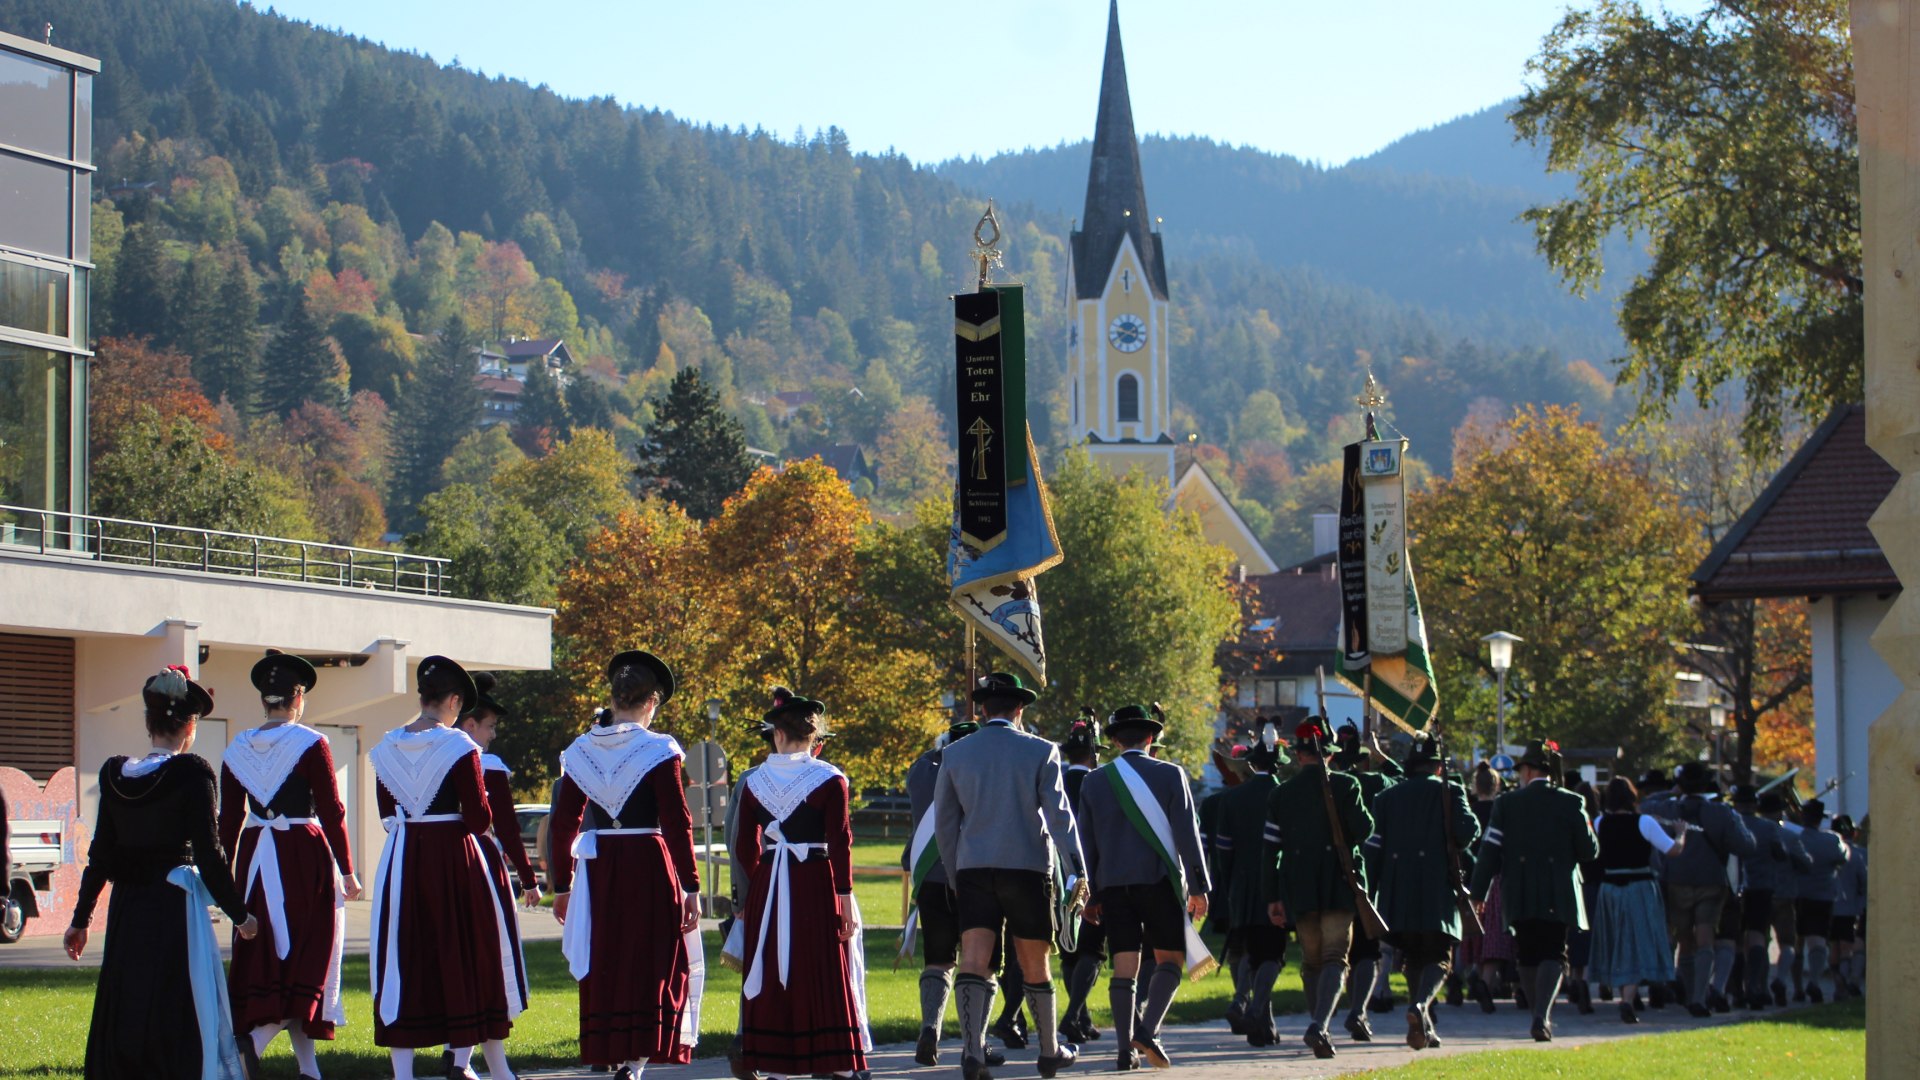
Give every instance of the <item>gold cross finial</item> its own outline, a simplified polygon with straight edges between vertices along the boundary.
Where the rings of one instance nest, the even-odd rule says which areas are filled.
[[[975,250],[973,256],[979,266],[977,287],[983,291],[990,282],[992,268],[1002,264],[1003,257],[997,246],[1001,238],[1001,230],[991,198],[974,231]]]
[[[1361,394],[1355,399],[1355,403],[1364,409],[1371,410],[1376,409],[1384,405],[1386,401],[1386,396],[1383,389],[1369,368],[1366,372],[1366,377]]]

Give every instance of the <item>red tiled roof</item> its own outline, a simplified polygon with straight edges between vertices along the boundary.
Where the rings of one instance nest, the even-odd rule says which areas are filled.
[[[1245,614],[1247,628],[1240,641],[1230,647],[1236,650],[1288,654],[1330,654],[1338,648],[1341,617],[1340,587],[1337,577],[1330,571],[1334,557],[1329,553],[1271,574],[1248,576],[1247,581],[1254,589]],[[1316,655],[1313,662],[1324,662],[1325,658]],[[1312,671],[1310,663],[1302,672]]]
[[[518,397],[524,392],[524,384],[513,378],[484,374],[475,376],[474,381],[476,386],[488,394]]]
[[[1870,517],[1889,494],[1899,475],[1866,444],[1864,406],[1840,406],[1826,419],[1692,575],[1689,589],[1705,601],[1774,597],[1898,592],[1901,585],[1868,527]]]
[[[549,355],[562,345],[563,339],[528,339],[497,343],[496,348],[500,354],[512,359],[533,358]]]

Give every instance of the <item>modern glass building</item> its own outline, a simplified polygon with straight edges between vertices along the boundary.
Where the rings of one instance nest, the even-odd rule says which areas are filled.
[[[86,509],[86,389],[89,348],[90,207],[93,181],[92,96],[97,60],[0,32],[0,505],[83,513]],[[39,529],[39,520],[0,512],[0,531]]]

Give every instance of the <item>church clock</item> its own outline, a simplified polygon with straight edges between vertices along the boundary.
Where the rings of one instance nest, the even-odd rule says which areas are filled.
[[[1133,353],[1144,347],[1147,341],[1148,328],[1146,322],[1138,316],[1130,313],[1121,315],[1112,320],[1108,329],[1108,338],[1113,347],[1123,353]]]

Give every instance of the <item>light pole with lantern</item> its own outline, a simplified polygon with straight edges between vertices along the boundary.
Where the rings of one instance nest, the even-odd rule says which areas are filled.
[[[1724,752],[1723,743],[1729,711],[1728,703],[1722,700],[1715,700],[1710,703],[1708,708],[1710,724],[1709,735],[1712,742],[1712,765],[1716,784],[1720,782]]]
[[[712,834],[713,830],[714,794],[716,786],[710,776],[703,776],[703,780],[708,781],[702,792],[705,850],[707,869],[706,877],[708,892],[705,914],[710,916],[714,913],[717,900],[717,879]],[[722,714],[722,700],[715,698],[705,700],[705,710],[709,725],[708,747],[718,746],[717,733]],[[703,747],[703,759],[708,752]]]
[[[1513,647],[1516,643],[1522,643],[1524,639],[1505,631],[1497,631],[1481,638],[1488,647],[1490,665],[1496,674],[1497,685],[1496,698],[1496,755],[1506,754],[1505,725],[1505,685],[1508,671],[1511,667]]]

